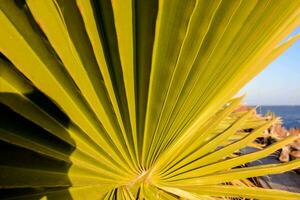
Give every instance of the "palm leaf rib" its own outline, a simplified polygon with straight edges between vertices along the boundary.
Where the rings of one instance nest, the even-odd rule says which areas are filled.
[[[263,165],[256,167],[239,167],[248,163],[265,157],[298,138],[292,136],[256,152],[242,155],[235,154],[240,150],[250,145],[268,128],[279,121],[255,116],[255,109],[245,112],[234,112],[244,97],[232,98],[240,89],[299,39],[299,34],[287,40],[287,36],[300,24],[300,1],[266,0],[217,0],[213,1],[199,0],[156,0],[148,1],[126,0],[26,0],[22,1],[0,0],[0,108],[1,112],[0,135],[0,198],[7,199],[208,199],[235,198],[272,199],[299,199],[300,195],[296,193],[252,187],[244,183],[247,178],[289,171],[300,167],[299,159],[284,163]],[[245,133],[245,128],[253,131]]]

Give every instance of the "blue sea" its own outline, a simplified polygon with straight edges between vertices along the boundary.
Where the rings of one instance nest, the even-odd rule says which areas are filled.
[[[298,105],[296,106],[261,106],[257,108],[257,112],[260,114],[264,114],[268,111],[271,111],[275,113],[276,115],[281,117],[283,121],[283,125],[287,128],[291,128],[296,127],[300,128],[300,106]]]

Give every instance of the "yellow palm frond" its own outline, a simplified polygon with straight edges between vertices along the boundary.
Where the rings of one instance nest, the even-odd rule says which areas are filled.
[[[235,112],[243,97],[232,98],[242,87],[295,42],[300,35],[284,40],[300,23],[300,1],[234,0],[187,0],[138,1],[132,0],[32,0],[21,1],[0,0],[0,106],[1,114],[0,137],[0,188],[4,188],[0,198],[11,199],[167,199],[216,199],[237,197],[260,199],[299,199],[300,195],[295,193],[251,187],[244,182],[247,178],[288,171],[300,167],[299,159],[287,163],[237,168],[249,162],[263,158],[296,139],[295,135],[256,152],[244,155],[235,154],[241,149],[248,146],[268,128],[278,121],[277,117],[271,120],[255,117],[254,110]],[[250,128],[251,132],[243,131]]]

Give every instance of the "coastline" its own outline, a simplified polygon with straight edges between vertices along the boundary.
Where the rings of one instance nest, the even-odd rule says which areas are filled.
[[[262,115],[262,116],[271,111],[273,113],[277,116],[281,118],[283,123],[282,125],[287,129],[296,128],[300,129],[300,105],[261,105],[259,106],[258,106],[256,110],[257,110],[257,114]],[[257,107],[255,106],[251,105],[250,107]]]

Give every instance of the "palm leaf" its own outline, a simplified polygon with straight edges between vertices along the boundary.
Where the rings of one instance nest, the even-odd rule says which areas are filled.
[[[262,199],[275,199],[279,195],[286,199],[299,199],[299,194],[289,192],[250,187],[242,182],[247,178],[288,171],[300,167],[299,159],[287,163],[237,168],[249,162],[263,158],[297,138],[289,137],[257,152],[239,156],[235,153],[249,145],[277,120],[256,117],[253,110],[246,112],[234,112],[243,98],[232,98],[244,85],[293,44],[300,35],[284,40],[300,23],[300,2],[296,0],[284,1],[230,1],[181,0],[165,1],[70,0],[20,1],[0,0],[0,74],[0,104],[1,114],[0,137],[0,186],[3,190],[0,197],[8,199],[40,199],[44,197],[56,199],[215,199],[236,197]],[[252,132],[243,132],[250,128]]]

